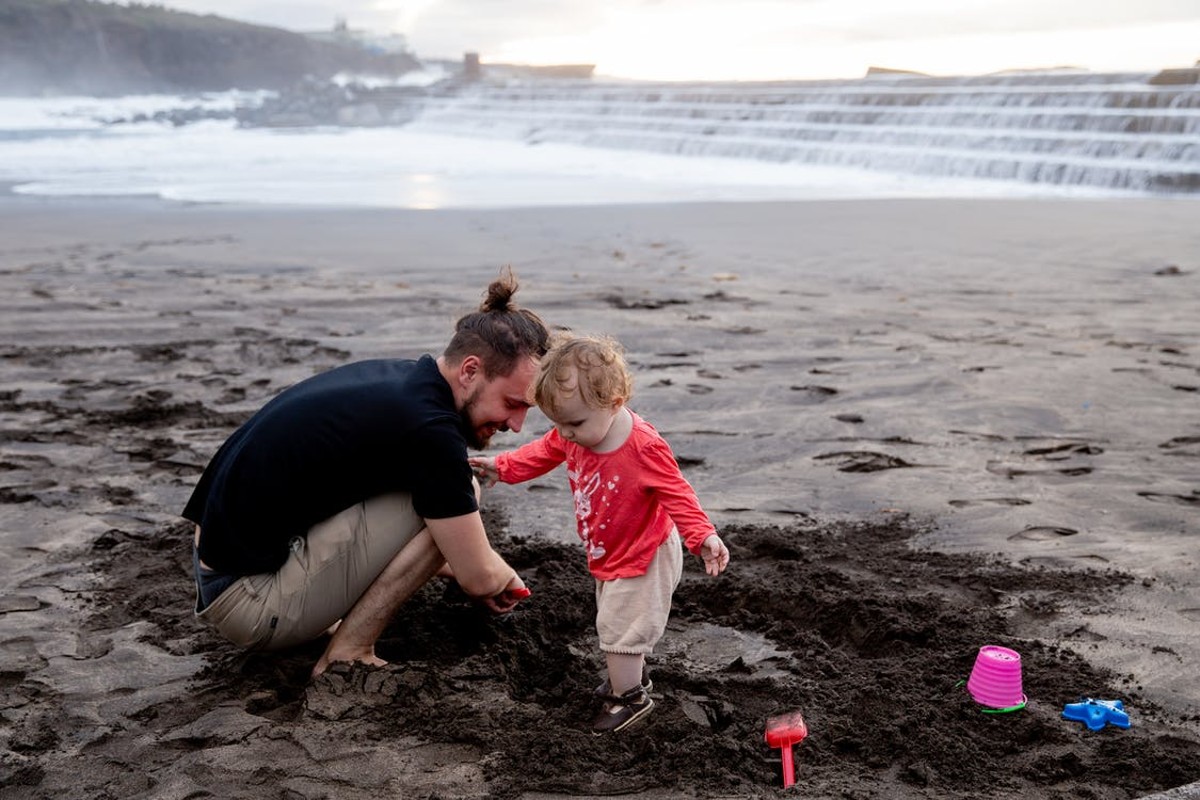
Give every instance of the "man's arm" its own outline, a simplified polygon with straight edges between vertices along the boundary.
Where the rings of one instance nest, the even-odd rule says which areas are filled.
[[[486,601],[496,597],[507,589],[524,588],[524,584],[516,573],[491,546],[486,534],[479,511],[459,516],[440,519],[427,519],[426,523],[435,543],[449,565],[458,584],[469,595]]]

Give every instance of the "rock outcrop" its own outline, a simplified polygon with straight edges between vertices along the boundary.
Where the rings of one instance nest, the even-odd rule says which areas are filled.
[[[0,95],[88,94],[105,95],[145,92],[205,91],[231,89],[276,89],[289,86],[306,77],[327,78],[341,71],[394,76],[420,66],[416,59],[405,53],[378,54],[352,43],[322,42],[285,30],[237,22],[212,15],[201,16],[148,5],[117,6],[90,0],[5,0],[0,5]]]

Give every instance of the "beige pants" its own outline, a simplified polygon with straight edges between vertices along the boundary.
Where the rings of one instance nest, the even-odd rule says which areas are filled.
[[[221,634],[239,646],[254,649],[280,649],[314,639],[347,613],[393,558],[426,526],[413,508],[411,496],[402,492],[373,498],[348,509],[313,527],[306,537],[295,537],[287,560],[277,573],[246,576],[234,582],[197,616],[215,626]]]
[[[627,654],[649,654],[665,632],[673,594],[681,579],[683,558],[682,544],[678,532],[674,529],[667,539],[658,549],[645,575],[596,582],[597,617],[596,624],[601,650],[606,653]]]

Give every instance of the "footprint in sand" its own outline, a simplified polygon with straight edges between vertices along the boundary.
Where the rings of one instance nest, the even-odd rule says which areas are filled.
[[[751,298],[741,296],[731,295],[723,291],[719,290],[714,292],[702,295],[703,299],[711,301],[722,302],[749,303]]]
[[[35,611],[42,609],[48,605],[41,602],[37,597],[30,595],[5,595],[0,597],[0,615],[16,612]]]
[[[0,504],[20,504],[32,502],[37,500],[37,496],[31,493],[17,490],[11,487],[0,487]]]
[[[1107,641],[1108,637],[1094,631],[1084,625],[1064,634],[1064,638],[1093,642]]]
[[[1010,541],[1022,540],[1027,541],[1050,541],[1079,534],[1079,530],[1056,526],[1031,526],[1006,538]]]
[[[648,370],[663,369],[670,369],[686,367],[695,367],[699,366],[698,362],[682,360],[676,360],[672,361],[667,361],[639,364],[638,366]]]
[[[1093,467],[1080,467],[1037,470],[1039,469],[1028,469],[1006,465],[1000,462],[992,461],[987,463],[986,468],[988,472],[1008,478],[1023,476],[1061,475],[1069,477],[1075,477],[1089,474],[1093,471]]]
[[[958,508],[962,508],[979,505],[992,505],[1021,506],[1030,505],[1031,501],[1019,498],[1007,497],[996,497],[992,498],[962,499],[953,499],[948,501],[949,505]]]
[[[1023,455],[1041,456],[1046,460],[1064,460],[1075,455],[1099,455],[1105,451],[1101,448],[1090,444],[1078,443],[1068,443],[1046,447],[1032,448],[1024,451]]]
[[[1137,493],[1139,496],[1155,502],[1165,502],[1191,506],[1200,505],[1200,490],[1196,490],[1188,495],[1161,493],[1146,491],[1141,491]]]
[[[1184,447],[1190,445],[1200,444],[1200,436],[1182,436],[1173,438],[1159,445],[1160,449],[1172,449],[1180,447]]]
[[[841,463],[836,467],[841,472],[872,472],[898,468],[907,468],[914,467],[919,465],[908,462],[900,458],[881,453],[870,451],[841,451],[814,456],[814,460],[823,460],[838,459]]]
[[[609,295],[600,299],[614,308],[625,310],[659,310],[671,305],[688,305],[691,301],[675,298],[628,298],[618,295]]]
[[[789,387],[791,391],[804,393],[806,397],[816,402],[822,402],[838,394],[838,390],[831,387],[816,385],[793,385]]]
[[[957,435],[962,435],[977,441],[1007,441],[1006,437],[999,435],[986,433],[953,429],[948,432]]]
[[[1090,568],[1100,568],[1110,563],[1109,559],[1093,554],[1085,554],[1083,555],[1061,556],[1033,556],[1021,558],[1020,563],[1027,567],[1039,567],[1051,570],[1071,570],[1079,567],[1084,562],[1083,566]]]

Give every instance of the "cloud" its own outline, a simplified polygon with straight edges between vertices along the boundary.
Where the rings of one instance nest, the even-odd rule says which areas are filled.
[[[724,13],[730,20],[730,36],[736,36],[740,28],[754,29],[769,19],[776,31],[798,36],[816,33],[842,40],[857,41],[1113,27],[1200,20],[1200,4],[1195,0],[906,0],[700,0],[607,0],[603,2],[566,0],[295,0],[166,0],[169,7],[296,29],[326,28],[342,17],[353,26],[406,33],[415,44],[456,54],[463,49],[493,50],[510,41],[554,36],[581,37],[614,18],[633,19],[640,13],[655,17],[675,17],[681,36],[688,36],[688,21],[698,15]]]
[[[561,0],[440,0],[428,4],[414,18],[405,33],[418,53],[428,56],[456,56],[469,49],[485,53],[502,51],[509,42],[521,40],[580,36],[604,22],[608,6],[602,3],[574,3]]]
[[[1104,28],[1200,20],[1200,5],[1194,0],[960,0],[907,0],[901,4],[892,0],[741,0],[607,0],[603,2],[569,2],[565,0],[426,0],[405,31],[417,52],[429,55],[456,55],[468,49],[484,52],[500,50],[512,42],[558,37],[581,39],[614,20],[636,20],[639,15],[658,20],[654,30],[663,30],[662,19],[673,18],[679,39],[693,38],[696,19],[721,15],[727,19],[727,38],[738,39],[744,32],[769,27],[775,40],[791,38],[798,42],[864,42]],[[664,49],[683,42],[664,39],[658,45]],[[629,22],[630,35],[636,34],[636,22]]]
[[[989,65],[1005,59],[1012,66],[1072,61],[1099,63],[1085,54],[1107,48],[1109,65],[1150,63],[1157,57],[1152,35],[1179,40],[1178,31],[1200,27],[1200,0],[860,0],[460,0],[164,0],[172,7],[300,30],[328,29],[341,17],[354,28],[404,33],[418,57],[459,59],[467,51],[479,52],[485,60],[584,61],[628,75],[666,75],[666,69],[706,76],[764,74],[777,68],[781,77],[810,74],[801,64],[820,60],[822,73],[856,74],[862,66],[885,58],[900,64],[929,63],[928,69],[949,69],[945,64],[960,63],[960,69],[984,69],[981,49],[991,50]],[[1200,53],[1198,44],[1184,61],[1190,64]],[[1177,43],[1171,55],[1178,61],[1181,48]]]
[[[893,4],[879,5],[877,12],[861,18],[858,23],[844,30],[847,39],[865,41],[1015,33],[1045,33],[1200,20],[1200,5],[1193,0],[1092,0],[1088,2],[1077,0],[963,0],[953,5],[935,0],[912,0],[901,7]],[[869,3],[857,4],[865,10]]]

